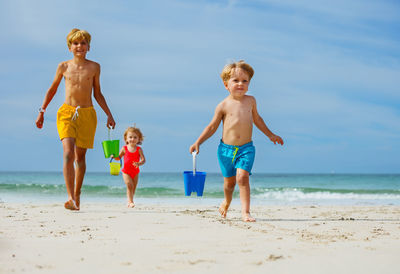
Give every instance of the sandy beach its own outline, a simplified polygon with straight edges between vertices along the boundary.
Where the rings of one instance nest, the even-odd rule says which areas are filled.
[[[125,208],[125,204],[113,203],[103,204],[99,203],[83,204],[80,212],[66,211],[61,204],[39,204],[1,203],[0,208],[1,219],[0,234],[0,273],[205,273],[299,273],[400,273],[400,206],[253,206],[252,211],[257,223],[243,223],[240,219],[240,207],[233,205],[226,220],[220,217],[215,206],[149,205],[138,205],[133,209]]]

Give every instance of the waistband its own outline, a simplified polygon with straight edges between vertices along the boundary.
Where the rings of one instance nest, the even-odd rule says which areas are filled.
[[[253,146],[253,141],[251,141],[247,143],[240,146],[236,146],[223,143],[222,138],[220,141],[220,146],[221,146],[232,149],[240,149],[248,147]]]
[[[88,110],[94,109],[94,107],[93,106],[87,107],[83,107],[77,106],[75,107],[64,103],[61,107],[72,110],[72,111],[76,111],[78,109],[83,111]]]

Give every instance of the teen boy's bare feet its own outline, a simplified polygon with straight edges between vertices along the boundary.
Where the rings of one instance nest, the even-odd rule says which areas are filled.
[[[75,195],[76,203],[77,210],[81,209],[80,208],[80,195]]]
[[[224,200],[221,204],[219,208],[219,212],[221,215],[221,217],[226,218],[227,213],[229,206],[229,204]]]
[[[65,202],[64,206],[66,209],[73,210],[79,210],[74,200],[67,200],[69,201]]]
[[[246,214],[242,214],[242,220],[245,222],[256,222],[256,219],[251,216],[250,213],[244,213]]]

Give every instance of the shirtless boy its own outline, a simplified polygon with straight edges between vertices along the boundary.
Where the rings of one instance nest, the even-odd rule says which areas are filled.
[[[73,55],[73,59],[60,63],[57,68],[56,75],[51,85],[46,94],[38,115],[36,122],[36,126],[40,129],[43,127],[44,115],[46,108],[56,93],[62,78],[65,80],[65,90],[66,96],[64,104],[60,107],[57,113],[57,127],[63,148],[63,170],[64,178],[68,195],[68,199],[64,205],[66,209],[73,210],[79,210],[81,189],[86,169],[86,163],[85,156],[88,148],[93,148],[94,139],[97,123],[97,116],[92,101],[92,95],[103,110],[107,116],[107,127],[115,128],[115,122],[100,88],[100,64],[86,59],[86,55],[90,48],[91,36],[86,30],[72,29],[67,38],[67,43],[69,50]]]
[[[219,211],[222,217],[225,218],[232,199],[232,197],[236,183],[239,187],[243,221],[248,222],[254,222],[255,220],[250,213],[250,194],[249,177],[253,165],[255,154],[255,148],[252,142],[252,135],[253,123],[275,144],[283,144],[282,138],[274,134],[269,130],[261,116],[258,114],[255,97],[246,95],[250,81],[254,73],[253,68],[242,60],[225,66],[221,74],[222,79],[225,87],[230,93],[224,100],[217,105],[214,116],[209,124],[203,131],[197,140],[189,149],[191,154],[195,150],[198,154],[200,145],[215,133],[221,121],[223,122],[223,128],[222,139],[218,148],[218,157],[222,174],[224,177],[224,194],[225,198],[219,207]]]

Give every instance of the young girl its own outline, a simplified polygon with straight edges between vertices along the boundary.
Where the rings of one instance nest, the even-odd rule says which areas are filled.
[[[140,171],[139,167],[145,163],[145,159],[142,148],[137,145],[142,144],[143,139],[143,135],[139,128],[133,127],[128,127],[124,134],[124,138],[126,146],[122,147],[119,153],[119,157],[115,159],[118,160],[122,157],[124,157],[124,163],[122,171],[123,178],[125,183],[127,187],[127,196],[128,202],[127,206],[132,209],[135,205],[133,199],[138,182],[138,176]]]

